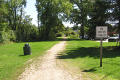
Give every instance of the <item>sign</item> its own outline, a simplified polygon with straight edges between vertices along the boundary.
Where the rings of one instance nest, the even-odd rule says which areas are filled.
[[[96,29],[96,37],[99,38],[107,38],[108,37],[107,32],[107,26],[97,26]]]
[[[96,29],[96,38],[100,38],[101,39],[100,44],[100,67],[102,67],[102,55],[103,51],[102,42],[103,38],[107,38],[108,37],[107,32],[107,26],[97,26]]]

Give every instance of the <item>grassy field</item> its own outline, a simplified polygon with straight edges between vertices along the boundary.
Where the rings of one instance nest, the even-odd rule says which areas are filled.
[[[0,45],[0,80],[16,80],[15,78],[21,73],[22,69],[22,67],[24,67],[26,62],[30,59],[33,59],[37,57],[38,56],[42,56],[45,52],[47,50],[53,46],[55,44],[59,42],[57,41],[43,41],[41,42],[29,42],[30,45],[32,49],[32,55],[24,56],[23,53],[23,47],[25,43],[14,43],[2,45]]]
[[[100,43],[98,42],[93,41],[77,40],[70,40],[72,41],[68,41],[67,46],[65,53],[62,53],[64,54],[58,56],[59,59],[63,59],[63,61],[67,62],[69,67],[71,66],[72,68],[71,70],[75,72],[81,73],[80,72],[82,71],[83,74],[87,74],[87,78],[88,77],[92,78],[92,80],[120,80],[120,49],[113,47],[114,46],[117,44],[115,42],[103,43],[104,48],[103,49],[103,68],[99,67],[100,60],[99,59],[99,53],[100,55],[99,50],[100,50],[99,47]],[[86,77],[86,75],[83,76]],[[76,71],[73,70],[75,69]]]

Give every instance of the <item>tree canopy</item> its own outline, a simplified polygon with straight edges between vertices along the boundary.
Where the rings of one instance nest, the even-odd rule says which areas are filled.
[[[69,0],[44,0],[46,1],[40,0],[36,0],[36,6],[38,13],[38,27],[41,28],[39,27],[44,28],[40,31],[39,29],[40,33],[40,34],[44,34],[45,35],[40,38],[47,40],[46,39],[50,40],[48,39],[51,39],[51,35],[54,36],[56,35],[54,35],[55,33],[55,29],[60,27],[64,25],[62,25],[62,20],[64,20],[66,19],[62,17],[64,16],[64,17],[69,15],[71,10],[72,10],[72,5]]]
[[[58,33],[67,32],[64,30],[67,30],[63,24],[63,22],[68,21],[74,24],[75,27],[73,29],[79,30],[79,36],[81,36],[84,40],[84,38],[86,35],[90,38],[88,39],[95,39],[95,30],[96,26],[108,26],[109,30],[110,34],[111,33],[114,31],[119,34],[120,34],[120,1],[118,0],[36,0],[36,4],[35,4],[38,14],[37,16],[38,20],[38,26],[33,25],[31,21],[32,21],[32,17],[31,19],[30,16],[25,14],[24,9],[25,8],[27,3],[26,0],[1,0],[0,3],[0,41],[21,41],[40,40],[53,40],[56,38],[56,34]],[[109,22],[118,22],[114,24],[114,26]],[[113,29],[115,30],[110,30]]]

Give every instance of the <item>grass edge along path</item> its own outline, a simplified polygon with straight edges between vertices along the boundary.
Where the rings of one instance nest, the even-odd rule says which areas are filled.
[[[29,42],[30,46],[31,46],[32,54],[33,55],[24,56],[23,53],[23,47],[25,43],[19,43],[5,44],[0,46],[0,80],[16,80],[17,78],[20,74],[21,73],[23,72],[21,71],[24,71],[25,66],[29,64],[30,63],[25,63],[29,60],[37,58],[39,56],[43,56],[45,52],[46,51],[52,47],[54,45],[60,41],[42,41],[40,42]]]
[[[103,66],[101,69],[99,66],[99,48],[100,44],[99,42],[83,40],[72,40],[74,41],[70,41],[66,42],[68,43],[66,47],[66,51],[62,54],[58,56],[58,58],[63,60],[65,63],[66,65],[66,62],[68,66],[65,68],[71,67],[69,68],[77,74],[83,73],[83,77],[88,77],[92,79],[93,80],[119,80],[120,78],[119,74],[120,70],[119,66],[120,64],[120,57],[119,50],[117,49],[113,49],[115,48],[111,46],[115,46],[116,44],[115,42],[103,43],[104,48],[103,51]]]

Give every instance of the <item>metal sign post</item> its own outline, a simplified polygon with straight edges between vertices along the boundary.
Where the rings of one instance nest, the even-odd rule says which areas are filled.
[[[102,67],[102,49],[103,51],[102,46],[102,41],[103,39],[101,37],[100,46],[100,67]]]
[[[100,67],[102,67],[102,59],[103,47],[102,45],[103,41],[102,43],[103,39],[103,38],[107,38],[107,26],[97,26],[96,29],[96,38],[99,38],[100,40]]]

